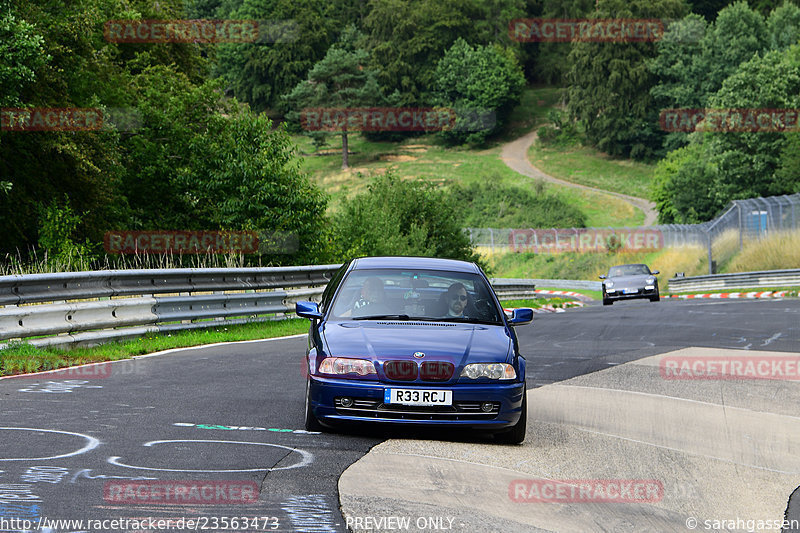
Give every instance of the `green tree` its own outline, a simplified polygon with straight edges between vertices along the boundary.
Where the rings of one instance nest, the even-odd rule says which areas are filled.
[[[339,8],[350,2],[322,0],[244,0],[238,5],[220,6],[216,12],[233,19],[253,19],[271,24],[280,23],[283,30],[274,34],[278,42],[267,42],[274,36],[262,36],[254,43],[229,43],[217,45],[216,73],[224,78],[227,84],[238,99],[249,103],[255,111],[282,110],[280,97],[288,92],[306,77],[309,70],[324,57],[326,51],[336,38],[345,24],[340,18]]]
[[[701,74],[699,91],[707,97],[720,89],[724,80],[734,73],[742,63],[751,59],[755,53],[766,51],[767,45],[767,37],[766,24],[763,16],[749,7],[746,1],[740,0],[726,7],[720,11],[715,21],[703,39],[701,55],[696,56],[695,73]]]
[[[366,255],[406,255],[440,257],[479,262],[479,256],[473,252],[467,235],[463,230],[463,221],[451,197],[445,191],[437,189],[429,182],[402,180],[390,172],[370,182],[367,191],[343,202],[342,208],[334,218],[336,238],[342,258]]]
[[[662,221],[690,222],[708,220],[730,200],[797,192],[800,182],[797,163],[797,134],[777,131],[744,131],[726,130],[725,124],[704,132],[697,132],[691,135],[689,145],[669,155],[656,174],[656,185],[653,198],[658,204]],[[772,51],[762,56],[756,55],[725,80],[720,90],[709,98],[708,107],[722,109],[796,109],[800,103],[800,45],[794,45],[784,52]]]
[[[24,107],[78,107],[131,108],[134,104],[133,73],[163,61],[195,80],[202,75],[204,68],[199,48],[193,45],[176,43],[144,46],[109,42],[103,36],[103,25],[108,19],[175,18],[180,14],[180,0],[165,0],[155,3],[144,0],[132,0],[123,4],[115,0],[43,0],[36,2],[13,0],[11,4],[14,18],[30,26],[30,36],[40,35],[43,42],[41,59],[28,62],[35,74],[18,97]],[[7,195],[0,195],[0,229],[6,237],[1,246],[3,251],[25,253],[39,242],[39,206],[69,196],[69,208],[83,216],[75,239],[99,242],[104,232],[126,220],[125,198],[119,193],[125,169],[121,145],[131,138],[131,133],[104,129],[100,131],[19,133],[11,131],[0,133],[0,175],[14,185]]]
[[[51,265],[69,270],[76,266],[85,268],[86,263],[96,258],[97,254],[92,251],[91,243],[87,240],[83,242],[76,242],[76,236],[83,217],[73,212],[70,206],[69,197],[65,195],[62,203],[54,199],[48,206],[39,205],[39,247],[47,252],[48,261]]]
[[[478,46],[474,48],[462,39],[458,39],[439,62],[436,71],[436,80],[433,98],[435,104],[455,109],[457,117],[453,129],[444,131],[440,134],[449,141],[481,143],[492,133],[500,128],[519,100],[525,82],[523,74],[514,57],[495,46]]]
[[[658,114],[649,91],[656,80],[647,65],[657,52],[653,42],[573,42],[570,55],[569,92],[569,110],[572,118],[584,122],[588,141],[601,150],[615,156],[650,157],[660,148],[662,135],[656,128]],[[601,3],[592,16],[598,18],[681,18],[687,13],[687,6],[683,0],[635,0],[630,2],[623,0],[608,0]]]
[[[797,43],[800,36],[800,7],[787,1],[782,5],[771,12],[767,20],[767,36],[769,48],[773,50],[784,50],[790,46]]]
[[[648,64],[650,72],[659,80],[650,90],[654,105],[660,110],[670,108],[699,108],[704,106],[705,99],[699,87],[702,74],[695,60],[702,52],[702,40],[708,30],[705,20],[699,15],[692,13],[669,26],[663,38],[656,43],[657,55]],[[687,132],[669,132],[662,143],[668,151],[686,144]]]
[[[659,222],[663,224],[684,223],[699,223],[713,218],[725,203],[714,195],[714,184],[717,170],[700,139],[698,139],[686,146],[672,151],[663,159],[659,161],[654,172],[651,196],[659,212]]]
[[[793,193],[800,193],[800,134],[793,132],[786,135],[786,139],[781,151],[779,162],[779,166],[775,172],[775,181],[774,186],[788,194]]]
[[[570,43],[562,42],[542,42],[540,43],[530,43],[525,46],[537,48],[535,60],[530,77],[545,83],[559,86],[563,84],[565,75],[569,72],[569,55],[571,48]],[[540,17],[548,19],[579,19],[586,18],[594,10],[596,2],[592,0],[544,0]],[[530,17],[534,15],[524,15]]]
[[[413,3],[402,0],[371,0],[369,13],[363,20],[363,30],[367,36],[367,48],[370,54],[373,68],[380,70],[379,82],[386,95],[397,91],[400,95],[399,106],[429,106],[427,98],[436,81],[435,73],[437,62],[459,37],[474,45],[498,44],[506,48],[511,48],[515,54],[522,54],[520,44],[510,40],[507,29],[510,19],[528,16],[524,4],[518,0],[417,0]]]
[[[245,105],[225,99],[221,93],[219,80],[193,87],[187,77],[162,66],[149,68],[137,77],[142,127],[127,147],[127,173],[123,190],[130,206],[132,219],[143,229],[207,229],[255,230],[268,233],[281,232],[297,235],[299,248],[293,255],[272,257],[272,261],[312,261],[326,251],[324,213],[327,200],[300,170],[295,147],[283,128],[274,129],[268,117],[256,115]]]
[[[358,48],[359,32],[352,26],[344,32],[341,42],[331,47],[322,60],[315,64],[308,75],[308,79],[298,84],[285,98],[288,106],[291,110],[287,115],[288,119],[298,123],[302,121],[303,109],[313,108],[326,110],[330,115],[323,113],[319,118],[320,124],[330,122],[325,128],[331,131],[338,131],[342,138],[342,169],[348,168],[348,120],[335,121],[336,110],[366,107],[380,104],[382,99],[377,80],[376,72],[368,67],[368,54],[364,49]],[[335,117],[329,120],[325,117]]]
[[[717,132],[709,134],[710,141],[709,148],[719,169],[716,194],[725,200],[782,194],[791,191],[775,179],[775,172],[780,166],[781,155],[787,138],[784,132]],[[795,45],[785,52],[773,51],[761,56],[755,56],[741,67],[724,82],[721,89],[708,100],[711,108],[742,108],[797,109],[800,105],[800,46]]]
[[[22,105],[22,93],[30,88],[36,77],[36,72],[51,58],[45,53],[43,37],[38,34],[35,27],[14,14],[16,10],[5,1],[0,1],[0,107],[9,107]]]
[[[703,16],[706,21],[711,22],[715,19],[719,11],[726,6],[733,2],[730,0],[689,0],[692,12]]]

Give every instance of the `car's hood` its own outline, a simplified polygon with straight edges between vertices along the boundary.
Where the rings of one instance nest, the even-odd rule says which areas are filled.
[[[641,287],[645,285],[648,278],[656,278],[652,275],[645,275],[636,275],[622,276],[611,278],[606,281],[610,281],[614,283],[614,288],[623,287]]]
[[[513,357],[510,338],[502,326],[459,323],[386,321],[344,321],[327,323],[322,333],[329,356],[368,358],[376,363],[389,360],[444,361],[452,363],[455,367],[455,376],[459,375],[465,364],[476,362],[510,362]],[[414,358],[415,351],[426,354],[421,358]]]

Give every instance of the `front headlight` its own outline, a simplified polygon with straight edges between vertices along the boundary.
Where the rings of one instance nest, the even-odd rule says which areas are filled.
[[[372,362],[368,360],[360,359],[340,358],[327,358],[322,361],[319,368],[320,373],[336,375],[356,374],[362,376],[376,374],[375,368]]]
[[[605,284],[606,288],[612,288],[614,287],[614,283],[611,281],[607,281]]]
[[[655,283],[655,279],[651,277],[652,278],[647,278],[646,283],[648,285],[653,285]]]
[[[466,365],[462,371],[460,376],[472,379],[477,379],[483,377],[491,379],[502,380],[514,379],[517,377],[515,369],[512,365],[504,363],[474,363]]]

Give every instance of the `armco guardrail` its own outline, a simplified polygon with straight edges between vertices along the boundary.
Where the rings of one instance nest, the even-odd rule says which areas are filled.
[[[294,303],[300,300],[319,300],[324,286],[340,265],[263,268],[130,270],[0,276],[0,341],[22,340],[37,346],[80,344],[96,344],[150,334],[271,320],[294,312]],[[529,280],[512,280],[496,279],[493,283],[500,296],[505,298],[533,296],[535,284]]]
[[[800,286],[800,268],[790,270],[779,270],[697,276],[689,277],[676,277],[669,280],[669,292],[680,292],[731,289],[741,289],[765,287],[795,287]]]
[[[30,344],[40,346],[66,345],[78,343],[91,344],[136,337],[148,334],[270,320],[277,314],[292,313],[297,300],[318,300],[325,285],[339,265],[275,267],[274,268],[125,270],[0,276],[0,317],[0,340],[25,339],[47,335],[55,336],[26,340]]]

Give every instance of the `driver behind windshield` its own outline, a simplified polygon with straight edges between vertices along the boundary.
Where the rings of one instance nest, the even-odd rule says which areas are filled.
[[[455,317],[464,318],[468,301],[468,296],[466,288],[462,283],[456,282],[449,286],[446,294],[447,312],[445,316],[450,317]]]

